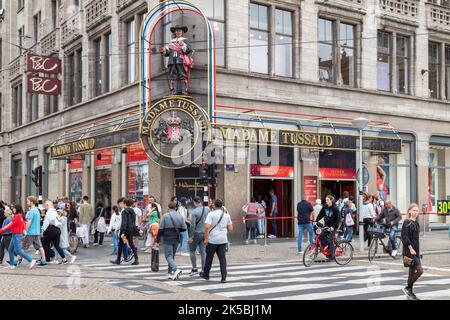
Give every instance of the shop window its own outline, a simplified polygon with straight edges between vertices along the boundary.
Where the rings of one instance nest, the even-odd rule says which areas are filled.
[[[437,99],[440,97],[440,63],[441,59],[440,50],[440,44],[431,42],[429,44],[429,65],[428,69],[429,73],[428,75],[429,83],[429,89],[430,97]]]
[[[27,174],[27,186],[26,193],[27,191],[27,196],[30,195],[38,196],[38,192],[37,188],[35,184],[32,180],[33,175],[32,174],[32,170],[36,169],[38,165],[38,158],[37,151],[32,151],[28,153]]]
[[[450,148],[446,147],[436,146],[431,146],[429,153],[429,188],[428,207],[428,211],[437,212],[437,200],[447,200],[447,197],[450,196],[450,189],[447,182],[450,175]]]
[[[376,183],[378,192],[379,191],[382,198],[392,200],[394,205],[403,213],[405,213],[412,199],[411,194],[412,187],[411,172],[411,143],[404,143],[402,147],[402,154],[378,155]]]
[[[262,5],[251,3],[250,6],[250,71],[256,73],[269,74],[269,34],[268,11],[268,7]]]
[[[12,199],[14,203],[21,204],[22,196],[22,163],[21,158],[17,156],[13,158],[12,167],[12,176],[13,174],[12,189],[13,193],[12,194]]]
[[[126,157],[127,163],[127,196],[133,197],[137,200],[139,208],[144,209],[148,203],[149,191],[149,178],[148,157],[143,148],[141,144],[135,144],[127,147],[127,153]]]
[[[65,163],[60,160],[51,160],[49,154],[46,154],[46,173],[45,177],[46,181],[45,185],[47,186],[46,198],[51,199],[55,199],[61,195],[60,193],[61,187],[59,175],[61,170],[61,163]]]

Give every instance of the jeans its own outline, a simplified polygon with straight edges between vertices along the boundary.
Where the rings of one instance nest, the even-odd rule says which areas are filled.
[[[367,230],[369,226],[373,224],[371,218],[365,218],[363,219],[364,227],[363,225],[364,231],[364,242],[367,241],[368,241],[368,245],[370,245],[372,238],[372,237],[368,232]]]
[[[227,273],[227,271],[226,266],[227,268],[226,259],[226,248],[227,244],[213,244],[209,243],[206,247],[206,258],[205,262],[204,273],[203,273],[206,278],[209,278],[209,274],[211,269],[214,256],[216,252],[219,259],[220,267],[220,268],[222,279],[226,279]]]
[[[349,227],[346,227],[345,229],[344,236],[344,240],[347,241],[351,241],[353,237],[353,226]]]
[[[255,228],[250,228],[246,227],[245,239],[248,240],[249,240],[250,233],[250,229],[251,229],[253,237],[253,239],[256,239],[257,233],[257,229]]]
[[[263,214],[259,217],[262,218],[257,221],[258,225],[258,231],[260,235],[264,235],[265,234],[266,224],[265,218],[265,214]]]
[[[272,229],[271,234],[276,236],[277,234],[277,226],[276,221],[277,223],[276,219],[271,219],[271,225]],[[272,218],[276,218],[277,217],[277,213],[273,213]]]
[[[128,260],[129,255],[129,251],[130,247],[126,244],[123,244],[122,249],[123,247],[123,256],[125,261]]]
[[[393,225],[395,226],[391,226],[390,233],[389,232],[389,237],[391,244],[392,251],[393,250],[397,250],[396,236],[398,229],[398,225]]]
[[[175,254],[177,250],[179,244],[175,243],[176,244],[163,244],[165,258],[168,264],[168,273],[172,273],[176,271],[177,270],[177,266],[175,262]]]
[[[72,254],[70,253],[68,249],[70,248],[61,248],[66,256],[67,257],[72,257]],[[60,256],[56,249],[54,249],[55,257],[56,258]]]
[[[299,232],[298,237],[298,251],[299,253],[302,249],[303,232],[305,228],[308,231],[309,235],[309,241],[311,245],[314,241],[315,236],[314,233],[313,227],[311,223],[308,224],[298,224],[298,228]]]
[[[179,244],[178,250],[182,252],[189,252],[189,241],[188,243],[189,238],[188,231],[183,231],[185,232],[181,232],[182,236],[182,242],[183,243]]]
[[[206,249],[204,243],[204,234],[201,234],[195,233],[193,237],[193,242],[189,245],[190,247],[190,258],[192,266],[192,269],[197,269],[196,258],[196,250],[198,246],[199,250],[201,258],[201,269],[204,270],[205,263],[206,257]]]
[[[116,256],[117,252],[117,248],[119,239],[119,231],[114,231],[112,235],[113,245],[113,252]],[[125,257],[125,253],[124,251],[124,255]],[[128,256],[128,251],[127,254]]]
[[[32,259],[28,254],[23,251],[22,246],[23,235],[21,234],[13,234],[12,237],[9,247],[8,251],[9,253],[10,261],[11,265],[15,265],[16,263],[15,257],[15,253],[20,256],[22,257],[29,262],[33,261],[32,260]]]

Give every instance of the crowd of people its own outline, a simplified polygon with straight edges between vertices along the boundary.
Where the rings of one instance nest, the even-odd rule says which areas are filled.
[[[87,195],[75,202],[62,197],[55,201],[47,200],[40,204],[34,196],[27,197],[27,211],[18,204],[7,204],[0,200],[0,264],[3,264],[6,251],[9,257],[8,268],[14,269],[25,259],[29,264],[29,268],[51,264],[73,264],[77,258],[74,254],[81,242],[85,249],[90,248],[90,235],[93,235],[93,246],[102,246],[106,234],[112,235],[112,255],[117,257],[110,262],[116,265],[133,260],[132,265],[139,265],[139,241],[143,240],[143,249],[147,254],[162,247],[168,264],[168,279],[177,280],[182,273],[175,261],[176,254],[189,255],[192,267],[189,276],[199,276],[208,281],[214,255],[218,255],[222,283],[226,283],[227,271],[226,254],[229,245],[228,233],[233,230],[232,221],[228,211],[221,200],[216,200],[207,206],[203,205],[201,197],[195,197],[191,203],[185,198],[171,198],[166,214],[154,196],[149,196],[149,202],[145,209],[141,210],[133,198],[120,198],[112,209],[111,216],[107,217],[105,206],[100,200],[93,208]],[[307,200],[306,193],[297,205],[298,235],[298,253],[302,254],[303,232],[307,231],[310,244],[314,241],[314,224],[320,222],[329,229],[320,235],[323,244],[329,247],[329,261],[334,253],[334,239],[337,233],[341,234],[343,240],[352,241],[353,230],[357,225],[357,211],[354,199],[345,191],[342,199],[337,200],[331,195],[327,195],[323,206],[321,200],[317,199],[314,206]],[[401,214],[390,200],[383,201],[378,195],[364,194],[361,215],[364,226],[364,240],[370,246],[371,237],[368,228],[376,222],[383,223],[389,228],[389,238],[393,256],[397,255],[397,244],[395,240],[401,218]],[[410,257],[408,285],[404,289],[405,294],[412,299],[417,299],[412,290],[414,284],[423,272],[420,259],[419,242],[419,226],[417,220],[419,209],[416,203],[409,207],[402,229],[403,257]],[[267,235],[265,217],[277,217],[277,200],[272,189],[268,204],[258,196],[252,197],[249,203],[242,208],[245,213],[245,244],[249,244],[251,237],[254,243]],[[35,251],[36,260],[27,251],[31,244]],[[197,255],[200,255],[200,265],[197,264]],[[272,226],[272,234],[276,232]],[[109,225],[105,222],[109,219]]]

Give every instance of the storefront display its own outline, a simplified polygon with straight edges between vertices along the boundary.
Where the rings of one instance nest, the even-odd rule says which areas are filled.
[[[135,144],[127,147],[127,153],[126,157],[127,165],[127,196],[135,198],[138,203],[138,208],[144,209],[148,205],[149,189],[149,183],[148,158],[141,144]]]
[[[70,198],[72,201],[76,201],[78,199],[82,197],[82,160],[72,160],[69,165],[70,175],[69,173],[70,185]]]
[[[428,185],[428,205],[427,212],[438,212],[438,202],[442,200],[447,200],[450,195],[450,146],[439,145],[431,145],[429,152],[429,170],[428,174],[429,178]],[[446,222],[446,217],[440,216],[436,222]]]
[[[111,155],[111,149],[95,151],[95,202],[101,201],[104,205],[107,216],[108,217],[111,211],[112,201],[112,197],[111,190],[112,186]]]

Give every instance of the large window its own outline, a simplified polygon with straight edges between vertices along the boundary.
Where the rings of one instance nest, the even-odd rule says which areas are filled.
[[[276,16],[275,23],[276,27],[275,46],[275,74],[281,76],[288,77],[292,77],[293,73],[293,49],[292,45],[293,41],[293,35],[292,12],[276,9]]]
[[[354,32],[355,27],[352,25],[341,23],[340,26],[340,69],[342,84],[354,87],[355,85],[355,76],[356,72],[355,67],[355,45]]]
[[[112,38],[111,33],[110,33],[105,36],[106,43],[105,44],[105,48],[106,56],[104,60],[105,62],[106,73],[105,73],[107,78],[105,80],[105,92],[107,92],[111,91],[112,87]]]
[[[22,84],[18,84],[12,88],[12,94],[13,92],[12,99],[13,104],[12,117],[13,125],[16,127],[21,126],[22,124]]]
[[[221,67],[225,67],[225,0],[208,0],[208,4],[206,8],[206,15],[211,22],[214,30],[215,35],[216,53],[216,65]]]
[[[430,97],[437,99],[440,97],[440,92],[439,94],[440,88],[440,59],[441,61],[440,52],[440,44],[431,42],[429,44],[429,65],[428,69],[429,73],[429,87]]]
[[[391,83],[390,79],[391,71],[391,37],[389,33],[378,31],[378,44],[377,73],[377,86],[378,90],[383,91],[391,91]]]
[[[355,86],[357,81],[355,79],[356,75],[355,44],[356,42],[354,38],[355,30],[355,26],[346,23],[319,18],[319,77],[320,81],[325,82],[342,85]],[[338,41],[335,40],[337,35]]]
[[[28,113],[27,116],[27,122],[30,122],[38,119],[39,101],[39,95],[35,94],[27,94]]]
[[[398,93],[409,94],[409,62],[410,56],[409,43],[409,39],[410,38],[396,35],[396,83],[397,89],[396,87]]]
[[[38,192],[37,188],[35,184],[32,180],[33,174],[32,176],[32,171],[36,169],[38,165],[38,156],[37,151],[32,151],[28,153],[27,176],[27,187],[26,192],[27,190],[27,196],[29,195],[38,196]]]
[[[82,50],[80,49],[72,53],[67,55],[67,63],[66,68],[68,76],[66,80],[67,90],[67,95],[68,107],[81,102],[82,96]]]
[[[13,157],[12,168],[12,174],[13,178],[12,183],[12,199],[14,203],[21,204],[22,196],[22,162],[20,156],[21,155],[18,155]]]
[[[51,160],[49,155],[47,152],[46,157],[46,184],[47,188],[46,193],[46,198],[51,199],[55,199],[60,196],[61,185],[60,184],[59,174],[60,170],[61,160]]]
[[[268,74],[269,70],[269,35],[268,12],[268,7],[251,3],[250,8],[250,71],[258,73]]]
[[[429,153],[429,184],[428,188],[429,192],[428,199],[428,211],[437,212],[437,200],[448,200],[447,198],[450,193],[450,186],[448,183],[448,178],[450,175],[450,147],[446,146],[431,145]],[[444,216],[444,221],[441,222],[445,222],[445,218]]]
[[[332,83],[334,81],[333,48],[333,21],[323,19],[319,19],[319,75],[320,81],[328,82]]]
[[[136,24],[135,20],[132,20],[127,23],[127,78],[129,84],[133,83],[137,80],[136,73],[136,52],[137,47],[136,40]]]
[[[33,18],[33,20],[34,28],[33,33],[34,31],[33,36],[34,43],[37,43],[39,39],[39,33],[41,21],[41,12],[39,11]]]
[[[94,96],[99,96],[102,92],[102,67],[101,46],[101,39],[98,39],[93,42],[94,48],[94,55],[95,59],[94,72]]]
[[[446,99],[449,100],[450,100],[450,46],[446,46],[445,49],[445,85]]]

